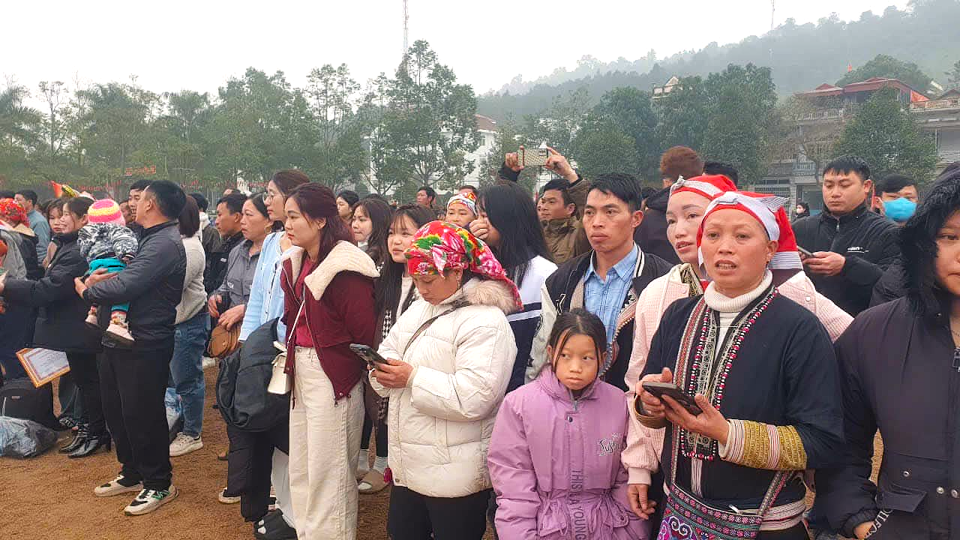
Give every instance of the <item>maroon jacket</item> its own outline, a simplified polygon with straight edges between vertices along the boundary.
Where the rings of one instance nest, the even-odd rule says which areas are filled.
[[[346,396],[361,379],[365,371],[364,363],[349,348],[351,342],[373,346],[376,329],[376,310],[374,304],[374,279],[378,274],[372,259],[350,242],[340,242],[321,259],[320,264],[305,278],[304,295],[306,302],[301,318],[305,318],[323,371],[332,382],[336,401]],[[295,329],[293,325],[300,307],[300,298],[294,293],[294,285],[298,278],[305,252],[297,248],[283,258],[281,285],[284,295],[284,309],[283,320],[287,327],[287,352],[285,372],[293,374],[295,363]]]

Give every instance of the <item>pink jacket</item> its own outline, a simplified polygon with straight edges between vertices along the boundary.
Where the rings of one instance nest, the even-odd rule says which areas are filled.
[[[626,447],[622,454],[623,463],[628,472],[630,484],[651,484],[651,473],[658,470],[665,430],[652,430],[643,426],[632,413],[636,385],[644,368],[652,339],[660,323],[660,319],[669,305],[679,299],[689,297],[689,286],[681,281],[681,270],[684,265],[677,265],[668,274],[651,282],[641,294],[638,300],[633,349],[625,380],[628,391],[626,396],[629,424]],[[777,287],[780,293],[814,313],[826,329],[833,342],[846,330],[853,318],[827,298],[818,293],[809,278],[801,271]]]
[[[498,537],[508,540],[581,538],[585,539],[644,540],[650,537],[650,524],[631,513],[627,499],[627,474],[621,463],[620,454],[625,442],[628,417],[622,406],[623,392],[611,385],[600,380],[585,389],[579,399],[574,400],[570,391],[559,382],[550,368],[543,370],[535,381],[507,395],[498,413],[488,454],[488,465],[499,507],[495,518]]]

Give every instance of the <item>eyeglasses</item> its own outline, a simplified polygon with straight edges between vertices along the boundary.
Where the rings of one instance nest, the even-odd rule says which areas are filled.
[[[268,202],[269,201],[274,197],[279,196],[279,194],[276,194],[268,192],[264,192],[261,196],[261,198],[264,202]]]

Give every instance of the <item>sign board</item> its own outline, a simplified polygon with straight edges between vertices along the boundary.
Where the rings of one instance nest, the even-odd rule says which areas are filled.
[[[17,352],[17,356],[35,387],[39,387],[61,376],[70,370],[65,352],[39,348],[26,348]]]

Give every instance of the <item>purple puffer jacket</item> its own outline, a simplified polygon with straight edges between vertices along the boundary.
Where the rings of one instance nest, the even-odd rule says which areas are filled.
[[[622,390],[599,380],[583,391],[579,399],[574,400],[571,391],[562,385],[550,369],[546,367],[535,381],[507,395],[498,413],[488,453],[488,464],[499,507],[496,516],[496,528],[499,537],[505,540],[525,539],[650,539],[650,522],[638,518],[630,509],[627,498],[627,473],[619,459],[624,446],[628,419]]]

